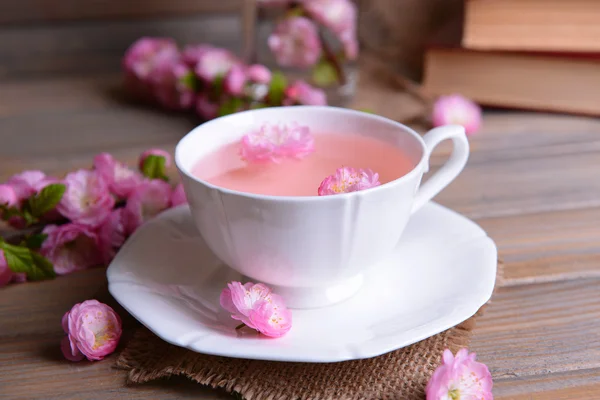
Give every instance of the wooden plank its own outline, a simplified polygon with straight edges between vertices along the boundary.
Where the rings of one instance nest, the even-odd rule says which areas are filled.
[[[511,285],[547,281],[553,281],[591,277],[600,277],[600,208],[588,208],[576,210],[548,212],[497,218],[484,218],[477,221],[495,241],[504,264],[504,285]]]
[[[600,369],[600,279],[579,280],[500,288],[481,319],[477,323],[471,348],[479,354],[479,358],[488,365],[495,379],[513,378],[526,379],[531,376],[561,373],[585,369]]]
[[[164,36],[173,37],[180,44],[205,42],[239,51],[241,31],[238,15],[212,15],[210,16],[194,16],[155,20],[137,20],[131,21],[121,20],[95,21],[50,25],[22,26],[7,27],[0,29],[0,79],[20,77],[29,77],[42,74],[58,73],[67,74],[80,74],[119,70],[122,57],[125,51],[134,41],[143,36]]]
[[[112,369],[116,355],[109,356],[106,361],[73,363],[65,361],[60,352],[60,341],[64,335],[60,322],[63,314],[75,303],[94,298],[111,305],[123,319],[125,336],[122,345],[126,342],[128,335],[140,325],[110,297],[106,289],[105,268],[97,268],[61,277],[51,281],[9,286],[0,290],[0,382],[0,397],[14,399],[77,399],[122,398],[141,399],[156,397],[159,390],[161,399],[195,398],[218,399],[229,399],[226,395],[180,379],[172,383],[159,382],[154,384],[131,387],[125,386],[125,373]],[[27,371],[27,373],[14,373],[17,371]]]
[[[188,15],[196,13],[216,13],[231,12],[239,10],[242,0],[173,0],[167,1],[153,0],[62,0],[58,2],[53,0],[22,0],[17,2],[13,1],[0,2],[0,24],[11,23],[25,23],[72,20],[81,20],[107,18],[137,18],[174,15]]]
[[[520,378],[514,378],[495,380],[493,389],[496,399],[527,400],[569,400],[573,399],[582,400],[597,400],[600,393],[600,370],[594,369],[592,370],[581,370],[564,373],[541,375],[524,379]]]

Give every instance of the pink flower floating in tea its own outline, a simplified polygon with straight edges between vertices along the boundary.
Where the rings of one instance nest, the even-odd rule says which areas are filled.
[[[245,325],[256,330],[266,336],[275,338],[280,337],[287,333],[290,329],[292,324],[292,315],[290,310],[286,308],[284,301],[279,295],[272,293],[270,288],[262,284],[247,283],[243,285],[239,282],[235,281],[228,283],[228,287],[223,290],[220,296],[220,303],[222,307],[230,313],[232,318],[240,321]]]
[[[70,311],[66,312],[62,318],[62,328],[67,335],[63,339],[61,346],[64,357],[71,361],[79,361],[86,357],[89,361],[101,360],[107,355],[112,353],[116,348],[122,333],[122,326],[121,319],[111,307],[96,300],[88,300],[81,303],[75,304]]]
[[[272,162],[278,163],[287,158],[291,158],[300,159],[310,154],[314,151],[314,139],[308,127],[293,123],[288,125],[278,124],[279,125],[264,124],[258,129],[251,132],[242,137],[241,143],[240,156],[246,161],[251,163]]]
[[[443,354],[443,364],[437,368],[427,385],[426,390],[426,400],[432,400],[460,399],[469,400],[493,400],[492,388],[493,384],[490,372],[485,364],[475,361],[476,355],[463,348],[454,356],[450,350],[446,349]]]
[[[367,189],[381,185],[380,184],[378,174],[369,169],[354,168],[348,167],[344,167],[336,170],[335,174],[326,177],[321,183],[318,189],[318,195],[322,196],[353,192]]]

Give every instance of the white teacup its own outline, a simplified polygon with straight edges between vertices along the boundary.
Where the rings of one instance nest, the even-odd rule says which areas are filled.
[[[452,181],[462,170],[468,160],[469,146],[462,126],[451,125],[433,129],[422,138],[410,128],[387,118],[348,109],[316,106],[291,106],[247,111],[215,119],[199,126],[186,135],[177,145],[175,157],[196,226],[209,247],[222,261],[251,280],[269,285],[286,300],[290,308],[309,308],[329,305],[349,298],[361,288],[364,271],[389,255],[398,243],[410,216]],[[194,176],[191,171],[198,160],[225,145],[239,140],[252,128],[259,126],[265,122],[278,123],[297,122],[308,126],[315,132],[329,132],[368,135],[403,149],[414,167],[410,172],[393,181],[368,190],[329,196],[289,197],[251,194],[218,187]],[[436,145],[447,138],[453,141],[454,149],[446,164],[421,186],[421,177],[427,172],[430,153]]]

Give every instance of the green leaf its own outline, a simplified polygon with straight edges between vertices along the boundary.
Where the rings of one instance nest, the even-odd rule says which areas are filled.
[[[250,109],[257,109],[268,108],[268,105],[263,103],[258,102],[254,102],[250,105]]]
[[[375,114],[375,112],[373,110],[365,108],[360,108],[362,109],[357,109],[357,110],[362,112],[371,114]]]
[[[326,87],[331,86],[337,83],[339,78],[336,70],[332,63],[326,60],[322,60],[313,68],[312,75],[312,79],[317,86]]]
[[[41,234],[34,234],[27,236],[25,240],[24,241],[24,245],[29,248],[32,249],[39,249],[48,235],[40,233]]]
[[[286,12],[285,16],[286,20],[287,18],[296,17],[300,17],[305,15],[304,9],[301,7],[293,7]]]
[[[142,168],[143,175],[150,179],[161,179],[167,181],[168,179],[165,173],[165,164],[166,162],[165,157],[156,155],[150,155],[145,158]]]
[[[223,102],[220,107],[218,111],[218,116],[222,116],[232,114],[241,110],[240,109],[244,105],[243,101],[239,98],[235,97],[232,97]]]
[[[33,260],[31,256],[31,252],[28,248],[19,246],[12,245],[1,240],[0,245],[0,249],[4,250],[4,254],[7,263],[12,272],[23,272],[28,273],[32,268],[33,264]]]
[[[284,93],[288,83],[286,78],[281,72],[277,71],[272,74],[272,78],[269,87],[268,97],[269,101],[272,105],[282,105],[284,96]]]
[[[34,267],[32,273],[28,275],[28,279],[33,281],[37,280],[41,280],[55,278],[56,276],[53,265],[49,260],[40,254],[36,252],[32,251],[31,254],[34,263]]]
[[[30,212],[32,216],[37,218],[41,217],[48,212],[54,209],[61,200],[66,189],[65,184],[50,184],[45,187],[37,194],[29,198],[28,203]]]
[[[35,217],[34,217],[29,209],[29,207],[27,203],[21,213],[21,215],[25,221],[27,226],[29,226],[38,222],[39,220]]]
[[[199,84],[198,79],[195,74],[191,71],[189,73],[180,78],[180,82],[187,88],[194,91],[194,92],[197,91]]]
[[[25,247],[12,245],[0,240],[0,247],[3,251],[8,265],[11,271],[17,273],[26,273],[29,280],[33,281],[54,278],[56,275],[52,263],[40,254]]]
[[[216,101],[220,98],[223,93],[224,89],[224,75],[220,75],[216,76],[213,82],[212,91],[212,97],[208,96],[213,100]]]

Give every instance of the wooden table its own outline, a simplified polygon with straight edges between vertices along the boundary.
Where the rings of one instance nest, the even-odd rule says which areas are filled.
[[[500,288],[479,323],[471,346],[489,366],[495,379],[495,394],[497,399],[600,399],[600,120],[576,117],[512,112],[486,113],[484,131],[471,139],[472,155],[465,172],[435,200],[477,221],[495,240],[505,264],[506,287]],[[125,103],[114,93],[119,81],[113,74],[63,78],[43,78],[0,83],[0,181],[26,168],[38,168],[56,176],[74,168],[89,167],[92,157],[101,150],[111,152],[117,157],[132,163],[143,149],[159,146],[171,151],[178,140],[198,122],[193,117],[166,113]],[[75,303],[98,295],[102,301],[112,302],[106,291],[105,269],[93,269],[45,282],[16,285],[0,289],[0,397],[10,399],[130,399],[230,398],[181,379],[126,388],[124,373],[113,369],[114,355],[101,362],[69,363],[62,358],[58,345],[63,335],[59,319]],[[359,103],[396,118],[400,94],[372,86],[360,90]],[[433,157],[433,167],[441,165],[450,150],[444,145]],[[131,333],[138,323],[126,317],[125,330]]]

